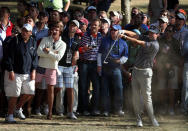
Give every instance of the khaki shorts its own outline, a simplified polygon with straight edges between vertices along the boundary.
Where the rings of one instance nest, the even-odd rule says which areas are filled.
[[[27,94],[34,95],[35,93],[35,80],[30,80],[30,75],[28,74],[16,74],[15,72],[15,79],[13,81],[9,80],[9,72],[7,71],[5,71],[4,82],[4,87],[6,96],[13,97],[19,97],[21,93],[22,94]]]

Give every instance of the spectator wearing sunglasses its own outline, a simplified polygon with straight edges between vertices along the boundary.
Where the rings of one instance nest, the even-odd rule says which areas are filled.
[[[58,62],[60,61],[64,54],[65,53],[66,45],[61,39],[61,32],[63,28],[63,27],[60,22],[54,22],[49,25],[50,36],[46,37],[43,38],[38,48],[37,52],[40,57],[39,62],[39,64],[37,70],[36,82],[39,83],[42,81],[42,78],[46,78],[45,79],[47,85],[48,103],[49,113],[48,111],[47,119],[52,119],[52,109],[54,97],[54,87],[56,84],[56,74],[58,70]]]

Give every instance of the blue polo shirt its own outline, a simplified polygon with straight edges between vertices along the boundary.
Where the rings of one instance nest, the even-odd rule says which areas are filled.
[[[127,44],[123,39],[119,39],[115,41],[115,40],[112,40],[111,36],[108,36],[103,38],[98,52],[102,54],[102,62],[103,64],[104,60],[108,53],[111,47],[114,43],[115,42],[115,44],[112,49],[112,51],[111,51],[109,56],[107,60],[108,62],[108,64],[104,66],[115,67],[120,67],[120,64],[117,64],[112,61],[112,59],[119,59],[123,56],[126,56],[124,57],[128,58],[128,48]]]
[[[45,27],[41,30],[39,31],[35,25],[32,32],[33,36],[35,36],[35,37],[37,41],[43,38],[43,37],[47,37],[48,36],[48,32],[49,28],[47,26],[46,24]]]
[[[37,49],[36,44],[36,40],[33,38],[31,36],[27,43],[24,43],[24,39],[23,41],[22,37],[20,33],[17,37],[12,38],[12,40],[10,42],[9,51],[10,51],[7,57],[7,60],[5,60],[6,68],[6,70],[11,71],[13,71],[18,74],[30,74],[31,71],[37,68],[38,62],[38,56],[36,50]]]

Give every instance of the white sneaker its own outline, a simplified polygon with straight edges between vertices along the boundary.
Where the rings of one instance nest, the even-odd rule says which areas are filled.
[[[137,127],[143,127],[143,125],[142,120],[137,120]]]
[[[42,115],[40,111],[40,108],[39,108],[35,110],[36,115],[41,116]]]
[[[14,119],[13,115],[7,115],[9,116],[5,117],[5,122],[8,123],[16,123],[16,121]]]
[[[67,112],[67,118],[77,120],[77,118],[74,114],[73,112],[69,112],[68,114]]]
[[[21,107],[19,110],[15,110],[15,115],[20,119],[25,120],[26,118],[24,114],[22,113],[23,109]]]
[[[158,127],[159,127],[159,125],[158,121],[154,118],[152,121],[153,126]]]

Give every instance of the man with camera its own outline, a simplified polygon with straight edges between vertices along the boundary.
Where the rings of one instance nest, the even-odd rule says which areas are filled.
[[[85,34],[82,38],[81,42],[81,46],[79,49],[80,54],[79,69],[79,82],[80,86],[79,91],[79,103],[80,111],[83,112],[83,115],[89,115],[90,113],[88,112],[89,108],[88,109],[89,103],[89,96],[88,92],[90,81],[92,82],[93,90],[91,101],[92,103],[92,115],[99,115],[99,91],[99,76],[97,72],[97,56],[99,47],[101,43],[102,36],[100,32],[99,33],[100,25],[100,20],[98,19],[93,19],[91,22],[90,30],[87,32]]]

